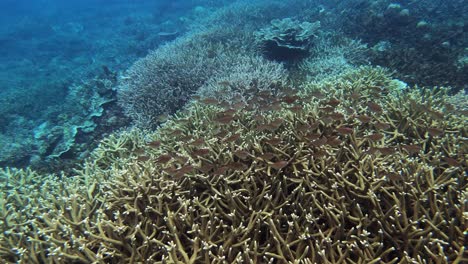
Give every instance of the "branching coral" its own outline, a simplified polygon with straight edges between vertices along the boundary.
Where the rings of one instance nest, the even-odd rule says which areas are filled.
[[[467,226],[466,211],[467,184],[466,175],[466,117],[450,110],[443,90],[425,90],[401,91],[388,87],[391,80],[384,70],[365,67],[344,74],[339,78],[309,85],[300,95],[291,94],[274,97],[266,93],[246,103],[217,101],[205,99],[172,118],[142,145],[128,154],[122,154],[117,166],[104,166],[89,163],[72,182],[52,188],[46,200],[36,193],[25,197],[41,197],[28,203],[34,210],[23,215],[23,220],[10,219],[9,215],[18,215],[24,203],[17,204],[13,193],[3,194],[1,257],[10,261],[37,263],[43,261],[89,263],[196,263],[205,262],[300,263],[394,263],[413,262],[436,263],[460,263],[464,261],[464,232]],[[3,172],[16,178],[23,174]],[[319,92],[327,87],[327,95]],[[12,248],[21,245],[21,252]]]
[[[127,114],[139,127],[148,128],[154,128],[160,123],[158,119],[161,115],[172,114],[181,108],[199,88],[210,78],[221,72],[231,63],[233,54],[229,53],[228,49],[221,44],[204,41],[204,32],[183,37],[158,48],[146,57],[139,60],[133,65],[121,79],[118,89],[118,98],[120,104]]]
[[[231,102],[235,100],[240,101],[245,101],[250,100],[259,93],[277,93],[288,84],[287,78],[288,76],[286,69],[279,63],[269,61],[259,56],[250,56],[240,55],[236,58],[236,62],[224,73],[214,77],[207,81],[199,90],[197,94],[202,97],[209,97]]]
[[[328,33],[330,32],[321,34],[317,39],[310,55],[299,64],[299,69],[306,74],[309,81],[320,80],[329,76],[334,76],[352,68],[356,65],[367,64],[365,55],[367,46],[360,41],[346,38],[340,37],[335,33]]]

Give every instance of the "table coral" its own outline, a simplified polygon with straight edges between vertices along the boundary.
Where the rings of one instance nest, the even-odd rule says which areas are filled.
[[[316,36],[317,32],[320,27],[320,23],[319,21],[312,23],[306,21],[302,22],[289,18],[286,18],[281,20],[277,19],[271,21],[271,26],[262,29],[256,32],[255,34],[257,41],[267,57],[277,60],[284,61],[284,60],[289,61],[302,57],[308,54],[309,49],[313,43],[313,40]]]

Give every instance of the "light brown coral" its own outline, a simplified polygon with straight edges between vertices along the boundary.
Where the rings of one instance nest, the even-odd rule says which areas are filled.
[[[18,203],[11,192],[3,196],[1,254],[2,258],[12,262],[20,260],[30,263],[50,262],[105,263],[196,263],[203,262],[224,263],[282,263],[291,262],[316,263],[399,263],[403,262],[460,263],[464,260],[464,238],[467,189],[466,170],[466,116],[450,113],[441,91],[417,90],[406,92],[387,90],[388,76],[385,72],[369,68],[361,68],[333,80],[311,85],[299,96],[292,94],[274,98],[266,94],[259,94],[254,107],[234,102],[230,104],[213,100],[193,104],[188,110],[167,122],[145,146],[137,139],[131,150],[121,149],[122,154],[111,156],[109,166],[89,163],[76,178],[61,185],[52,184],[48,195],[41,193],[23,194],[34,209],[17,219],[7,216],[19,215],[24,203]],[[21,173],[4,172],[16,179]],[[327,94],[317,91],[327,87]]]

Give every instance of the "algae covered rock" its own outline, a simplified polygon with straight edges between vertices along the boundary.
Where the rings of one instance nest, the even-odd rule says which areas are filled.
[[[265,55],[270,58],[275,60],[286,61],[295,60],[308,54],[308,50],[316,36],[317,32],[320,27],[320,22],[318,21],[313,23],[304,21],[302,22],[290,18],[286,18],[281,20],[277,19],[271,21],[271,26],[262,29],[256,32],[255,34],[257,41],[262,48]]]

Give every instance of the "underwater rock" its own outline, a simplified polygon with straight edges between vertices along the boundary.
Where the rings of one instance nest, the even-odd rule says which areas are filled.
[[[309,49],[312,44],[317,32],[320,27],[320,20],[313,23],[307,22],[299,22],[298,20],[294,20],[290,18],[286,18],[281,20],[277,19],[271,21],[271,26],[262,29],[256,32],[255,33],[256,38],[264,53],[268,58],[281,61],[293,61],[304,57],[308,54]]]

